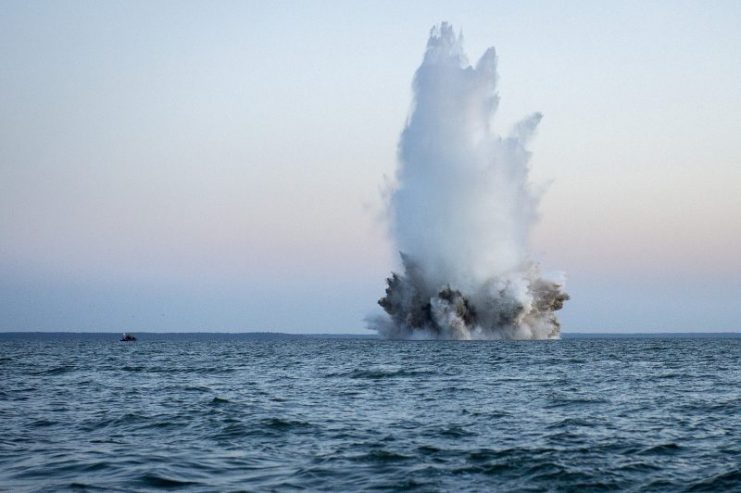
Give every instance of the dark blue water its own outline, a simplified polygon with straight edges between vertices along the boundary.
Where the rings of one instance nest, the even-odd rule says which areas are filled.
[[[145,491],[165,489],[192,491],[407,491],[741,491],[741,337],[568,338],[549,342],[399,342],[351,339],[282,339],[211,336],[144,336],[135,343],[120,343],[115,336],[0,336],[0,489],[8,491]]]

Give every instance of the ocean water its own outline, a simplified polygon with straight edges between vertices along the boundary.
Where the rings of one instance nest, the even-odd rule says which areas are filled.
[[[137,343],[119,343],[116,335],[1,335],[0,340],[0,490],[11,491],[286,491],[741,491],[741,338],[732,336],[678,337],[568,337],[556,342],[406,342],[343,338],[140,334]]]

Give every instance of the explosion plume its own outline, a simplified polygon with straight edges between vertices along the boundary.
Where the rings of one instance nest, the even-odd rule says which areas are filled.
[[[386,295],[378,301],[387,314],[370,321],[371,328],[390,338],[497,339],[533,339],[558,338],[560,327],[555,313],[568,298],[560,282],[543,278],[528,253],[529,234],[537,218],[538,196],[531,190],[528,179],[530,153],[525,149],[543,115],[534,113],[515,125],[510,135],[503,138],[491,132],[490,123],[498,104],[495,48],[489,48],[474,67],[469,64],[462,48],[462,36],[456,36],[451,25],[443,23],[431,31],[423,61],[414,78],[414,105],[399,144],[399,165],[396,184],[390,196],[389,209],[393,237],[402,255],[403,274],[394,273],[387,281]]]

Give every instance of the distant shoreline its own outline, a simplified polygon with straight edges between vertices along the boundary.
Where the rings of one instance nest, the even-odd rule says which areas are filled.
[[[173,332],[139,331],[126,330],[138,336],[160,338],[182,337],[192,339],[207,339],[212,338],[250,340],[320,339],[348,339],[369,340],[382,339],[378,334],[329,333],[292,333],[257,331],[233,332]],[[729,331],[727,332],[568,332],[560,334],[562,339],[594,338],[705,338],[709,337],[736,338],[741,337],[741,331]],[[23,338],[43,338],[50,337],[71,338],[75,337],[98,338],[118,337],[123,331],[101,331],[97,332],[85,331],[0,331],[0,339]]]

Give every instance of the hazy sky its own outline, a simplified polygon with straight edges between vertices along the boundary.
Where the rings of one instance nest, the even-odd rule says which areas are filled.
[[[398,2],[41,2],[0,0],[0,330],[220,330],[274,330],[290,332],[364,332],[363,317],[376,311],[388,271],[398,263],[381,218],[384,177],[394,174],[396,146],[411,102],[411,81],[432,25],[446,20],[463,29],[467,52],[473,61],[491,44],[498,50],[501,105],[494,128],[505,130],[521,115],[540,110],[545,116],[532,147],[533,181],[548,186],[532,248],[546,271],[567,271],[571,300],[561,314],[564,331],[741,331],[741,2],[653,2]]]

